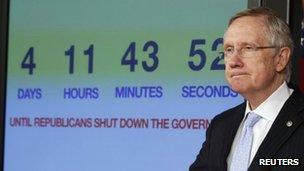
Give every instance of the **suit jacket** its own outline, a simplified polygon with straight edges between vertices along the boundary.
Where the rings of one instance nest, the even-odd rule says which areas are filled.
[[[274,122],[259,148],[249,167],[249,171],[261,171],[266,170],[283,171],[304,170],[304,96],[297,87],[283,106]],[[227,170],[227,158],[230,152],[231,147],[238,128],[245,114],[246,103],[245,102],[218,115],[212,120],[206,132],[206,139],[194,163],[190,167],[189,171],[223,171]],[[271,165],[265,166],[259,165],[260,159],[299,159],[299,165],[295,166],[289,165],[279,165],[277,160],[275,165]]]

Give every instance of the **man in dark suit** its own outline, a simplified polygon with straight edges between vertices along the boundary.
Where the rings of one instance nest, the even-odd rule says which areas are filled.
[[[189,171],[203,171],[208,170],[215,171],[222,170],[237,171],[248,170],[252,171],[259,170],[280,170],[284,171],[297,170],[304,170],[304,97],[297,87],[293,87],[287,86],[290,76],[290,59],[293,49],[293,44],[288,26],[276,13],[269,9],[265,8],[257,8],[255,9],[249,9],[238,13],[230,19],[227,30],[224,35],[225,72],[226,78],[232,89],[240,94],[245,98],[245,102],[216,116],[212,121],[206,133],[206,139],[195,161],[190,167]]]

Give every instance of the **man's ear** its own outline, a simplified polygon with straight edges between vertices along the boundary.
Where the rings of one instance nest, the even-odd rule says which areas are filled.
[[[290,59],[290,56],[291,52],[290,48],[286,47],[282,47],[279,52],[277,56],[275,57],[277,58],[276,61],[276,71],[279,72],[283,71],[286,67]]]

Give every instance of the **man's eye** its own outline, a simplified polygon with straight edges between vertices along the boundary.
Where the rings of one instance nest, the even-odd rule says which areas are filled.
[[[233,52],[233,48],[231,47],[229,47],[225,49],[225,53],[226,52],[230,53]]]
[[[253,46],[248,46],[250,45],[246,46],[245,45],[244,49],[250,51],[254,49]]]

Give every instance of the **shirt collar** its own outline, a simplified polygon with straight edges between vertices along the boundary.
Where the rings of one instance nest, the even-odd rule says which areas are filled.
[[[277,116],[283,106],[285,102],[289,97],[292,94],[293,90],[288,87],[286,82],[284,81],[280,87],[275,91],[262,103],[254,110],[252,110],[251,111],[248,100],[246,103],[246,110],[245,115],[250,112],[253,112],[259,115],[263,118],[269,120],[273,122]]]

